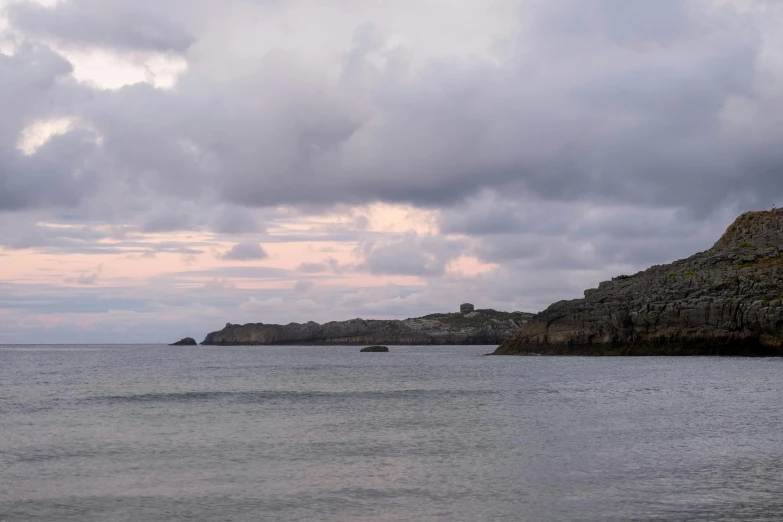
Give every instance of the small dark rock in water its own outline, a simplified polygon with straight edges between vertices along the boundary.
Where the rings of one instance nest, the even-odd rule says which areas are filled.
[[[382,353],[389,352],[388,348],[384,346],[370,346],[362,349],[360,352],[365,352]]]
[[[188,337],[186,337],[177,342],[170,344],[170,346],[196,346],[197,342],[192,338]]]

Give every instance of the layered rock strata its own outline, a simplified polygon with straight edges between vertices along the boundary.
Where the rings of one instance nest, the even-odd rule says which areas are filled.
[[[504,355],[542,354],[547,355],[719,355],[780,356],[783,352],[783,210],[749,212],[738,217],[711,249],[667,265],[657,265],[631,276],[620,276],[584,292],[585,298],[555,303],[532,318],[516,333],[499,346],[493,354]]]

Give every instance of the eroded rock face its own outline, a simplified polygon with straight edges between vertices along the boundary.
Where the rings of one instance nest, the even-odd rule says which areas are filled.
[[[557,302],[535,316],[496,350],[494,354],[608,355],[783,355],[783,211],[774,210],[769,212],[750,212],[738,217],[712,249],[668,265],[658,265],[632,276],[620,276],[587,291],[583,299]]]
[[[208,334],[202,344],[207,345],[272,345],[321,344],[344,345],[412,345],[453,344],[498,344],[517,331],[532,314],[520,312],[499,312],[492,310],[477,310],[467,316],[459,313],[447,314],[435,314],[423,317],[403,320],[370,320],[358,319],[320,324],[313,322],[282,325],[257,323],[241,325],[227,324],[223,330]]]

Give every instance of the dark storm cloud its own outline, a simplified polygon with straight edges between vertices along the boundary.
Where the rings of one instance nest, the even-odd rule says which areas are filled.
[[[69,0],[48,8],[32,2],[22,2],[11,5],[8,11],[10,22],[19,29],[30,35],[47,38],[55,38],[63,42],[102,46],[134,51],[185,52],[195,39],[170,20],[165,19],[161,13],[145,12],[141,9],[131,9],[131,3],[101,0]]]

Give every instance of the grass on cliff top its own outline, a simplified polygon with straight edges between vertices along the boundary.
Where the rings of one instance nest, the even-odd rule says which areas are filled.
[[[505,312],[488,309],[477,309],[475,315],[471,317],[461,313],[439,313],[427,315],[417,319],[436,320],[447,324],[468,326],[471,325],[481,325],[492,319],[503,321],[513,320],[519,322],[524,322],[534,315],[533,313],[519,312]]]
[[[769,211],[755,211],[747,212],[739,216],[726,230],[716,245],[724,246],[728,246],[734,243],[736,239],[743,238],[749,233],[762,227],[768,222],[772,220],[779,219],[783,216],[783,209],[776,209]]]

